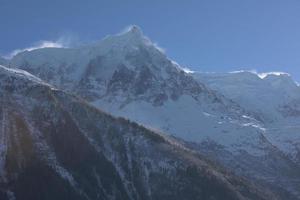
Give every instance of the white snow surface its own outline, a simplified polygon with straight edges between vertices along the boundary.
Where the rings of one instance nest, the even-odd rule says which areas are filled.
[[[276,72],[259,74],[245,71],[239,71],[241,72],[229,73],[205,73],[195,72],[193,75],[197,80],[205,83],[215,90],[222,93],[225,97],[230,98],[239,104],[248,111],[252,113],[257,117],[264,121],[265,135],[269,141],[286,154],[290,156],[295,160],[299,154],[300,134],[300,87],[292,78],[289,74]]]
[[[130,103],[121,109],[120,105],[117,101],[113,102],[108,102],[104,100],[98,100],[91,103],[104,110],[115,115],[125,117],[144,125],[149,128],[168,133],[177,137],[182,138],[187,141],[200,143],[204,141],[210,140],[222,145],[228,150],[238,154],[240,151],[245,150],[250,154],[257,156],[264,155],[264,150],[259,146],[261,137],[264,132],[257,121],[247,119],[233,119],[221,113],[210,108],[211,104],[206,107],[200,106],[192,97],[184,95],[178,101],[168,101],[162,106],[154,106],[151,104],[143,101]]]

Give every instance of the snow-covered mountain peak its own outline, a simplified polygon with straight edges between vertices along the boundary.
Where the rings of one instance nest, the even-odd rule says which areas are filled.
[[[294,87],[292,88],[298,87],[297,83],[293,80],[290,74],[286,73],[274,74],[276,73],[269,73],[262,79],[268,82],[274,87],[281,87],[279,88],[286,87]]]
[[[109,93],[121,93],[129,95],[126,99],[135,96],[142,96],[146,99],[151,99],[159,104],[169,99],[177,99],[184,94],[192,94],[195,98],[203,91],[207,89],[201,84],[199,84],[189,76],[183,72],[178,65],[173,62],[148,39],[137,26],[132,26],[125,32],[104,38],[100,42],[82,47],[72,48],[41,49],[19,54],[12,59],[9,66],[23,69],[45,80],[58,87],[64,88],[73,91],[77,89],[91,93],[93,98],[98,98]]]
[[[125,29],[126,30],[118,34],[111,36],[115,38],[118,37],[118,38],[126,40],[126,39],[131,41],[132,42],[133,40],[138,41],[149,42],[151,43],[149,38],[147,38],[144,34],[142,30],[139,26],[135,25],[132,25]]]
[[[140,27],[136,25],[131,25],[133,26],[128,27],[125,32],[121,33],[121,34],[134,36],[137,37],[144,37],[143,34],[143,32]]]
[[[125,47],[134,47],[136,48],[141,45],[154,46],[150,39],[143,34],[142,29],[135,25],[129,27],[120,33],[113,35],[109,35],[99,42],[97,42],[95,46],[98,47],[108,47],[109,49],[113,47],[117,47],[117,48],[121,49]]]

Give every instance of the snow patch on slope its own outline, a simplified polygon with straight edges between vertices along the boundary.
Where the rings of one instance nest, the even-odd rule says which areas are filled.
[[[193,76],[198,80],[205,83],[215,90],[222,93],[226,98],[231,98],[256,117],[261,118],[264,123],[264,127],[258,127],[264,132],[264,136],[275,146],[287,155],[291,156],[295,161],[300,151],[300,136],[299,132],[300,108],[300,88],[291,77],[289,74],[281,72],[272,72],[260,74],[255,72],[243,71],[228,73],[194,73]],[[244,124],[247,126],[251,124]]]
[[[242,149],[246,150],[251,154],[259,156],[264,155],[264,152],[255,144],[259,144],[263,128],[252,120],[250,124],[249,119],[239,120],[235,120],[226,116],[220,116],[221,113],[211,110],[209,104],[205,109],[197,104],[193,98],[184,94],[176,102],[172,101],[168,101],[161,107],[154,107],[150,104],[146,102],[133,102],[120,109],[118,102],[107,102],[102,100],[98,100],[92,103],[97,107],[102,108],[106,111],[115,115],[125,117],[137,122],[151,129],[155,129],[183,139],[187,141],[196,142],[200,142],[208,140],[212,140],[222,145],[232,152],[238,153]]]

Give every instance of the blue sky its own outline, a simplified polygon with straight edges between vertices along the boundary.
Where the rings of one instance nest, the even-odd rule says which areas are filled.
[[[140,26],[144,33],[166,50],[168,56],[182,65],[201,71],[231,71],[244,69],[262,71],[284,71],[292,74],[296,80],[300,82],[300,1],[296,0],[184,0],[44,0],[0,0],[0,55],[6,55],[16,49],[29,47],[43,40],[67,40],[73,43],[94,41],[102,38],[106,35],[119,32],[127,26],[133,24]]]

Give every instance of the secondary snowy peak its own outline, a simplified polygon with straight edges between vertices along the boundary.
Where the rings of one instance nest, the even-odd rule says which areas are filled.
[[[206,73],[196,72],[192,75],[199,81],[204,82],[215,89],[222,92],[226,96],[233,98],[235,100],[236,96],[242,97],[245,95],[252,93],[252,95],[259,95],[258,98],[267,98],[271,96],[278,96],[278,98],[274,99],[277,104],[279,99],[279,101],[285,101],[289,100],[286,97],[282,98],[286,94],[290,99],[300,98],[300,88],[296,82],[292,78],[289,74],[285,73],[272,72],[268,73],[263,73],[259,74],[255,72],[239,71],[240,72],[222,73]]]
[[[264,80],[268,82],[274,87],[285,89],[290,88],[296,88],[296,87],[300,88],[297,83],[293,80],[290,74],[284,73],[277,74],[271,73],[267,73],[263,79]],[[299,90],[300,92],[300,89]]]
[[[232,99],[250,112],[255,113],[267,122],[281,121],[282,120],[289,115],[286,108],[289,108],[291,116],[298,112],[299,108],[297,105],[300,100],[300,88],[289,74],[278,74],[270,73],[260,76],[256,73],[246,72],[237,72],[235,73],[194,73],[193,76],[198,80],[207,84],[211,87],[227,97]]]
[[[194,72],[192,73],[194,77],[197,77],[197,79],[201,79],[208,81],[213,82],[214,79],[230,81],[235,81],[233,80],[239,81],[244,83],[248,82],[257,83],[269,82],[268,83],[276,85],[280,85],[289,84],[289,86],[298,86],[298,85],[295,80],[294,81],[292,77],[290,74],[283,72],[273,72],[259,73],[251,71],[247,71],[241,70],[243,71],[235,71],[226,73],[208,72]]]
[[[262,72],[264,73],[250,72],[245,71],[243,72],[237,73],[235,74],[250,73],[253,75],[252,77],[254,78],[253,76],[257,76],[258,77],[264,81],[269,83],[274,87],[279,87],[284,88],[292,87],[294,88],[299,86],[298,84],[289,73],[283,72]]]
[[[261,118],[265,125],[266,131],[265,135],[272,143],[277,145],[280,149],[296,161],[300,163],[299,154],[300,134],[299,136],[300,104],[300,88],[288,73],[273,73],[275,72],[259,74],[248,72],[239,72],[237,73],[225,73],[221,74],[211,73],[194,73],[193,76],[200,81],[205,83],[228,98],[232,99],[247,110],[249,112],[254,113],[257,118]]]

